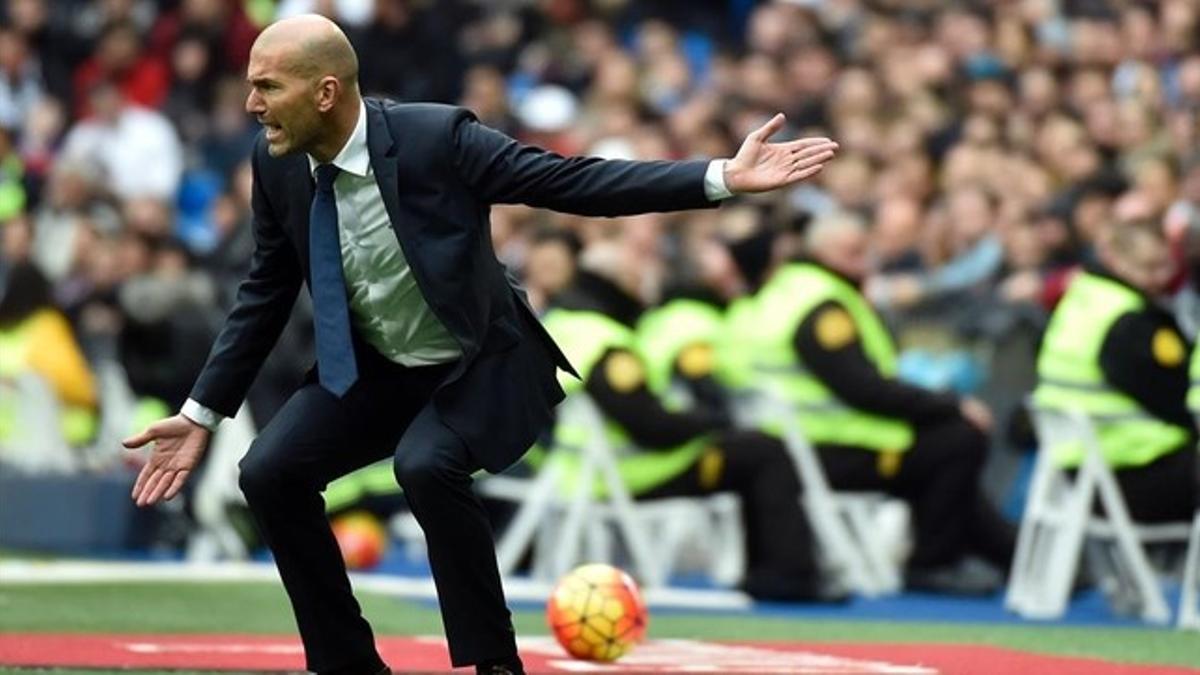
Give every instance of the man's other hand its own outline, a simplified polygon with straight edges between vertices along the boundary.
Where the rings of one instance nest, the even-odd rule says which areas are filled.
[[[767,140],[783,127],[785,116],[781,113],[776,115],[764,125],[747,136],[735,157],[725,164],[724,175],[727,189],[734,194],[763,192],[788,186],[816,175],[834,155],[839,146],[833,141],[824,137],[806,138],[780,143],[771,143]]]
[[[147,461],[138,475],[131,495],[139,507],[155,504],[161,500],[170,500],[181,490],[191,472],[195,469],[207,448],[211,432],[182,415],[178,414],[152,424],[139,434],[123,440],[123,445],[129,449],[137,449],[149,443],[154,443]]]

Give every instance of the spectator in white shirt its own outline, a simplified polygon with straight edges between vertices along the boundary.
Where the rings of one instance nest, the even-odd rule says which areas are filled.
[[[174,128],[167,118],[159,112],[124,101],[118,89],[106,81],[96,86],[89,95],[93,115],[75,125],[68,133],[64,143],[62,157],[92,161],[104,169],[106,186],[111,193],[122,199],[145,197],[173,200],[179,187],[183,166],[183,149]]]

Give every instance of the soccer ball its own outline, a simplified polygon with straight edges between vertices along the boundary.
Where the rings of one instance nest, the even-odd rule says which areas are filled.
[[[547,604],[547,617],[549,625],[558,641],[569,654],[580,659],[609,662],[618,659],[644,638],[648,620],[647,611],[638,587],[631,577],[619,569],[605,564],[587,564],[574,569],[559,581]]]
[[[331,523],[333,531],[347,568],[351,570],[367,570],[376,566],[380,561],[387,546],[388,536],[384,527],[377,517],[367,511],[355,511],[338,517]]]

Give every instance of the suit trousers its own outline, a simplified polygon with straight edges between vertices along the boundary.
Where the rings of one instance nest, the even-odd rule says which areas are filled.
[[[376,355],[359,359],[360,378],[340,400],[319,385],[314,371],[258,436],[240,465],[240,485],[261,532],[272,552],[294,611],[310,671],[345,674],[376,673],[384,666],[375,648],[372,631],[351,591],[344,564],[326,515],[321,492],[331,480],[392,455],[395,473],[411,509],[423,529],[453,664],[457,667],[516,655],[515,638],[496,563],[492,534],[486,513],[471,487],[471,474],[478,468],[461,439],[441,422],[430,398],[455,364],[405,368]]]

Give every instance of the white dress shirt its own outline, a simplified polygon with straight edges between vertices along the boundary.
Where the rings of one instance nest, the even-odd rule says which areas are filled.
[[[361,336],[385,357],[406,366],[429,365],[453,360],[462,355],[458,343],[435,316],[422,296],[394,232],[373,174],[367,147],[365,104],[360,102],[358,121],[347,143],[331,162],[341,169],[334,183],[343,268],[352,322]],[[725,160],[713,160],[708,167],[703,181],[706,195],[712,202],[730,197],[723,175]],[[222,416],[189,398],[180,411],[188,419],[213,430],[222,421]],[[308,155],[310,170],[315,172],[318,162]]]

